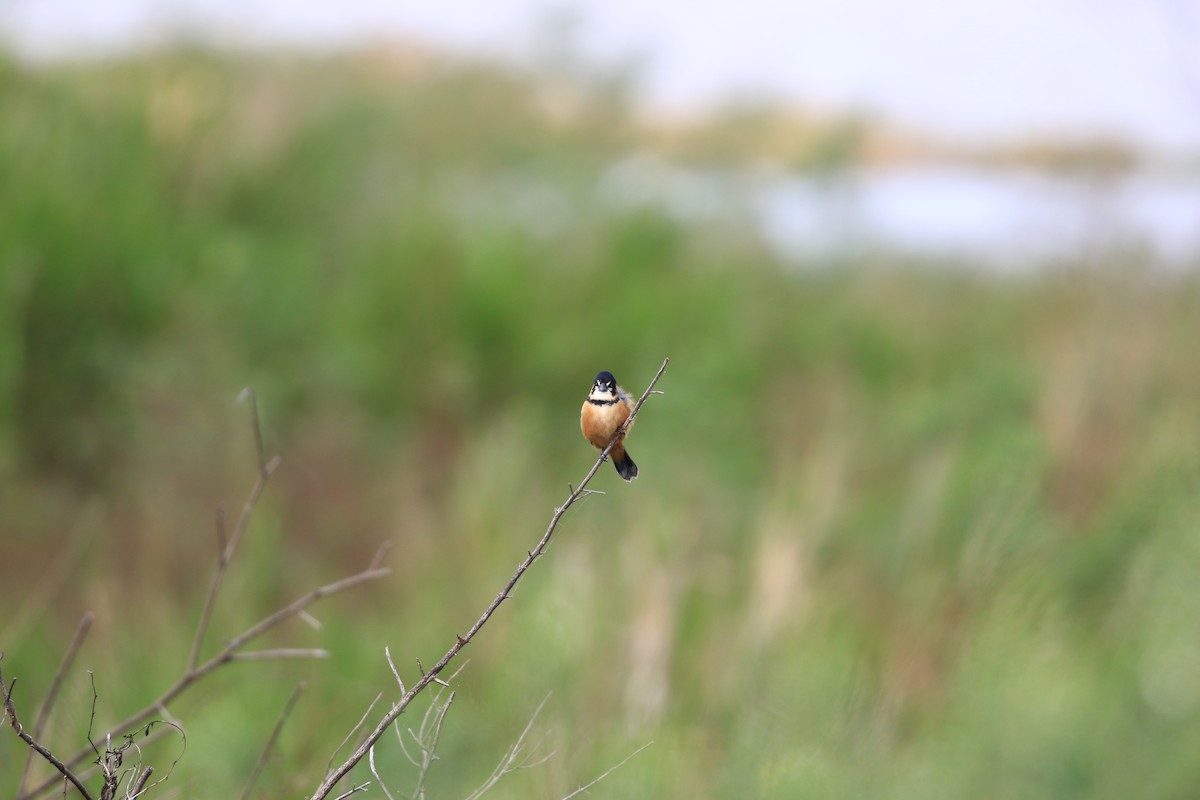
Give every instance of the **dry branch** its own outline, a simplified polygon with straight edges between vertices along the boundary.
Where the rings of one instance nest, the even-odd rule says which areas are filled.
[[[129,795],[130,798],[136,798],[143,792],[150,777],[154,771],[154,767],[148,765],[141,773],[134,784]]]
[[[466,634],[456,636],[454,642],[437,663],[427,673],[422,669],[422,676],[384,716],[372,732],[344,763],[327,775],[312,796],[311,800],[322,800],[328,796],[336,785],[365,757],[370,749],[384,734],[388,728],[429,684],[437,680],[440,673],[474,637],[488,621],[532,564],[544,553],[564,513],[576,502],[590,492],[586,486],[607,459],[611,450],[632,425],[641,408],[668,365],[670,359],[664,359],[663,363],[645,391],[638,400],[625,422],[621,425],[577,488],[572,489],[565,502],[554,510],[548,527],[535,548],[527,551],[527,557],[520,563],[515,572]]]
[[[249,526],[250,520],[269,479],[280,464],[280,457],[265,458],[254,393],[247,388],[238,399],[250,398],[251,418],[258,462],[257,480],[247,497],[232,533],[226,538],[224,510],[218,509],[217,522],[218,555],[216,569],[209,587],[185,668],[181,677],[157,699],[119,723],[110,727],[100,738],[105,741],[116,739],[155,716],[169,716],[166,706],[195,683],[223,665],[231,662],[306,657],[324,657],[323,650],[283,649],[243,652],[244,647],[265,633],[288,619],[306,616],[306,609],[320,599],[390,574],[390,569],[380,567],[379,562],[386,550],[381,550],[364,571],[314,589],[287,606],[269,615],[226,643],[214,656],[201,663],[200,657],[211,616],[228,566]],[[74,774],[69,772],[93,754],[94,747],[83,748],[64,762],[59,761],[38,745],[34,748],[61,773],[69,778]],[[18,794],[17,800],[31,800],[45,794],[58,786],[59,778],[51,778],[29,790]]]
[[[478,800],[506,775],[515,771],[542,765],[554,755],[553,751],[535,760],[531,760],[541,747],[541,740],[534,745],[529,756],[525,755],[525,741],[542,709],[549,698],[548,694],[538,705],[530,717],[524,729],[493,771],[481,786],[468,796],[466,800]]]
[[[71,665],[94,620],[94,615],[88,611],[81,619],[71,643],[65,653],[41,707],[31,735],[36,740],[40,740],[64,676]],[[17,791],[18,795],[24,792],[35,751],[32,747],[25,761]]]
[[[92,800],[92,797],[80,779],[72,772],[70,768],[58,759],[46,748],[38,742],[23,726],[19,720],[11,698],[16,682],[15,677],[11,684],[5,684],[1,668],[0,670],[0,691],[3,695],[4,712],[10,724],[18,736],[31,748],[37,752],[61,774],[64,778],[72,783],[86,800]],[[51,781],[52,785],[58,785],[58,777]]]
[[[281,462],[277,455],[263,468],[249,496],[245,502],[233,535],[226,540],[224,529],[224,507],[219,508],[217,518],[218,541],[220,548],[218,556],[218,565],[211,582],[188,662],[189,671],[196,667],[216,599],[228,565],[247,527],[253,511],[270,477]]]
[[[377,568],[364,571],[327,585],[317,588],[255,624],[238,636],[228,641],[225,647],[206,662],[188,671],[156,700],[109,729],[102,737],[118,736],[151,718],[196,682],[224,664],[236,661],[241,648],[277,625],[295,616],[303,609],[322,598],[391,574],[388,568]],[[21,796],[20,800],[39,796],[57,784],[57,780],[44,783]],[[91,754],[91,748],[84,748],[65,763],[74,768]],[[291,655],[285,652],[284,657]]]

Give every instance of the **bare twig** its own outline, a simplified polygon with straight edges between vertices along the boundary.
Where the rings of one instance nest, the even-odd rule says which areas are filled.
[[[57,758],[28,732],[19,721],[11,696],[16,682],[15,677],[11,684],[6,684],[4,680],[2,670],[0,670],[0,690],[4,696],[4,710],[10,724],[18,736],[30,747],[37,752],[67,780],[71,782],[86,800],[92,800],[92,796],[79,778],[72,772],[70,768]],[[55,778],[52,782],[56,786],[59,780]]]
[[[365,725],[366,721],[374,707],[382,697],[382,693],[378,693],[374,698],[356,725],[350,730],[331,756],[326,767],[326,774],[329,774],[332,770],[334,760],[337,754],[351,739],[357,731]]]
[[[218,668],[231,661],[307,657],[321,657],[325,651],[292,649],[282,649],[245,653],[241,652],[246,645],[276,626],[292,617],[311,618],[306,611],[307,607],[325,597],[390,574],[390,569],[377,567],[379,553],[369,569],[338,581],[314,589],[291,604],[264,618],[238,636],[227,641],[224,647],[207,661],[200,663],[200,655],[217,596],[229,563],[248,527],[250,519],[269,479],[282,460],[277,456],[265,460],[256,405],[252,391],[243,392],[241,398],[249,397],[259,468],[257,480],[246,499],[235,527],[226,541],[223,509],[219,509],[217,517],[218,561],[206,598],[184,674],[156,700],[109,729],[101,738],[107,740],[144,722],[158,713],[167,716],[166,706],[196,682]],[[48,780],[28,791],[18,795],[17,800],[30,800],[52,790],[58,783],[57,778]],[[82,763],[95,748],[83,748],[64,763],[69,769]]]
[[[406,689],[403,681],[395,665],[390,652],[390,647],[385,646],[385,655],[391,670],[397,682],[402,695],[406,693]]]
[[[569,800],[585,792],[592,787],[629,761],[635,756],[653,744],[652,740],[638,748],[623,760],[607,770],[595,779],[566,796],[561,800]]]
[[[342,800],[360,791],[365,791],[370,784],[368,781],[355,786],[340,795],[333,800]]]
[[[186,734],[181,724],[177,721],[169,718],[164,709],[158,709],[167,718],[153,720],[142,728],[144,735],[140,744],[134,744],[132,735],[128,734],[124,737],[129,744],[119,749],[122,754],[128,746],[136,747],[139,752],[146,746],[173,732],[177,733],[182,737],[183,745],[179,755],[174,759],[166,774],[142,790],[147,791],[169,779],[175,767],[181,759],[186,749]],[[76,773],[81,781],[86,781],[102,771],[104,767],[104,759],[98,755],[96,761],[86,770]],[[106,741],[112,740],[110,735]]]
[[[87,730],[87,738],[92,750],[96,755],[99,762],[101,759],[101,755],[92,738],[92,733],[95,720],[96,705],[98,700],[98,692],[96,688],[95,675],[92,670],[87,670],[93,695],[90,711],[89,722]],[[111,737],[111,733],[107,735]]]
[[[420,759],[414,757],[409,751],[398,720],[394,727],[401,750],[405,757],[417,770],[417,776],[412,794],[413,800],[421,800],[425,797],[424,785],[432,763],[438,759],[436,752],[445,718],[456,695],[452,691],[443,703],[440,689],[434,693],[417,730],[408,727],[407,732],[421,753]],[[374,745],[368,751],[368,761],[370,769],[382,791],[391,800],[395,799],[379,773],[374,761]],[[464,662],[450,677],[451,681],[457,678],[468,662]],[[384,649],[394,673],[395,668],[391,661],[389,649]]]
[[[238,395],[238,403],[249,397],[251,408],[251,418],[259,470],[256,482],[245,502],[232,536],[226,542],[225,531],[225,515],[223,505],[218,507],[217,520],[218,543],[220,548],[217,569],[212,578],[188,662],[188,671],[194,670],[199,660],[200,653],[217,596],[227,567],[247,527],[255,507],[269,479],[281,462],[280,456],[273,456],[270,461],[266,460],[257,408],[256,396],[252,388],[247,387]]]
[[[369,769],[375,777],[377,783],[387,800],[396,800],[384,782],[379,774],[375,764],[375,760],[374,753],[376,752],[373,744],[368,751],[368,759]]]
[[[251,409],[251,416],[260,476],[262,478],[266,478],[267,466],[258,411],[256,394],[253,388],[248,386],[243,389],[238,395],[237,402],[249,401]]]
[[[117,735],[138,725],[153,716],[160,708],[166,706],[198,680],[225,664],[235,660],[235,656],[247,644],[284,621],[298,614],[301,610],[322,598],[388,575],[391,570],[383,568],[364,571],[327,585],[314,589],[288,606],[270,615],[227,642],[225,647],[206,662],[187,672],[159,698],[121,722],[111,727],[105,736]],[[22,796],[22,800],[40,795],[54,785],[56,781],[39,785]],[[87,757],[89,750],[84,748],[65,763],[73,767]]]
[[[40,740],[63,678],[70,667],[78,650],[86,636],[94,620],[93,612],[87,612],[81,619],[73,639],[64,655],[40,710],[31,735],[36,740]],[[17,788],[18,795],[24,791],[35,752],[32,748],[28,753]]]
[[[248,798],[276,742],[283,727],[300,695],[306,687],[305,683],[301,682],[296,687],[288,700],[267,741],[256,763],[241,795],[242,800]]]
[[[418,734],[409,729],[409,733],[421,751],[422,757],[418,767],[418,773],[413,792],[414,800],[424,800],[424,785],[429,770],[436,757],[436,748],[439,741],[445,717],[455,697],[455,693],[452,690],[444,703],[439,703],[439,698],[435,697],[428,712],[423,719]]]
[[[218,555],[217,569],[212,578],[188,662],[188,670],[194,670],[199,660],[201,650],[218,593],[228,565],[240,541],[248,526],[249,521],[268,480],[282,461],[276,456],[261,468],[259,477],[243,505],[241,514],[231,536],[225,541],[223,508],[219,509],[217,519],[218,542],[224,545]]]
[[[231,661],[252,661],[311,658],[320,659],[329,657],[329,651],[322,649],[311,649],[281,648],[277,649],[237,653],[231,657]]]
[[[226,512],[224,500],[218,503],[216,514],[217,550],[218,564],[225,562],[225,554],[227,546],[226,521]]]
[[[534,723],[548,699],[548,694],[539,704],[530,717],[525,727],[517,739],[484,783],[467,798],[467,800],[477,800],[488,791],[502,778],[509,773],[522,769],[534,767],[544,763],[554,755],[553,751],[536,760],[532,761],[524,757],[525,741],[531,730]],[[530,756],[536,753],[541,746],[541,740],[532,749]]]
[[[466,634],[456,636],[455,641],[436,664],[417,681],[389,710],[371,733],[343,764],[326,776],[312,796],[312,800],[321,800],[328,797],[334,786],[352,770],[392,724],[412,702],[462,650],[488,621],[532,564],[544,553],[564,513],[581,498],[589,482],[607,459],[611,450],[632,425],[639,411],[668,365],[669,359],[665,360],[645,391],[635,405],[626,421],[621,425],[577,488],[572,491],[563,504],[555,509],[547,529],[534,549],[527,551],[527,556],[518,566],[515,572]]]
[[[392,542],[384,540],[380,545],[369,566],[371,568],[376,568],[381,566],[384,559],[388,554],[392,546]]]
[[[297,616],[299,619],[310,627],[315,630],[321,630],[323,627],[322,623],[307,611],[301,611]]]
[[[132,800],[140,795],[145,788],[147,782],[154,771],[154,766],[147,766],[141,773],[133,785],[128,797]]]
[[[173,728],[178,731],[182,731],[182,726],[175,722],[170,722],[170,727],[156,727],[145,736],[141,743],[142,748],[156,741],[172,731]],[[76,773],[81,780],[86,782],[100,771],[100,765],[94,764],[85,769]],[[28,793],[23,797],[31,797],[38,791],[35,790]],[[57,784],[58,780],[54,779],[52,783]],[[158,781],[152,785],[157,785]],[[165,776],[162,780],[166,780]]]
[[[114,750],[112,745],[111,736],[106,739],[106,750],[100,761],[103,776],[103,780],[100,800],[115,800],[118,783],[118,772],[122,757],[122,753],[118,750]]]

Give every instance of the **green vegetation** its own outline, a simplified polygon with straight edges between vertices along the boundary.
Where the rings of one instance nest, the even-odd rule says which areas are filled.
[[[331,660],[235,665],[180,698],[169,710],[188,725],[188,750],[162,793],[217,798],[239,791],[295,682],[310,683],[260,783],[262,797],[303,796],[377,691],[393,692],[384,645],[411,676],[476,619],[595,455],[578,434],[578,406],[597,369],[612,369],[630,391],[641,391],[665,355],[673,361],[629,441],[643,477],[628,487],[606,466],[592,487],[609,491],[569,512],[551,548],[472,646],[427,787],[431,798],[463,797],[482,782],[549,691],[539,723],[555,758],[502,780],[489,797],[562,797],[650,740],[655,743],[592,790],[593,797],[1176,798],[1200,791],[1200,358],[1200,281],[1131,263],[1103,269],[1067,264],[1021,279],[986,277],[963,264],[779,265],[748,231],[695,231],[654,207],[614,208],[595,192],[602,170],[638,137],[618,82],[602,76],[564,86],[495,65],[366,56],[347,60],[221,59],[195,54],[41,71],[0,63],[0,646],[24,716],[31,718],[81,613],[93,608],[98,620],[60,699],[46,741],[58,752],[83,744],[95,671],[99,726],[140,707],[183,669],[215,552],[212,511],[220,500],[237,509],[254,476],[254,446],[238,390],[257,388],[268,449],[284,457],[231,574],[209,638],[214,643],[314,586],[363,567],[382,540],[392,541],[393,578],[319,607],[320,631],[294,624],[270,637],[273,646],[329,647]],[[26,752],[7,728],[0,736],[0,791],[10,792]],[[413,773],[390,738],[377,757],[395,789],[409,790]],[[179,747],[170,737],[149,754],[164,769]]]

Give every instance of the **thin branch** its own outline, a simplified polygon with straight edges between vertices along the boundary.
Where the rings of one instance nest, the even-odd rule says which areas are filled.
[[[88,611],[81,619],[71,643],[65,653],[42,705],[34,725],[32,737],[40,741],[45,726],[66,672],[68,671],[94,620],[94,614]],[[24,792],[35,751],[31,749],[27,756],[18,785],[18,795]]]
[[[138,725],[153,716],[160,708],[164,708],[193,684],[221,666],[234,660],[243,647],[272,628],[292,617],[308,606],[320,599],[388,575],[391,570],[384,568],[364,571],[327,585],[314,589],[288,606],[270,615],[227,642],[223,649],[203,664],[187,672],[159,698],[121,722],[111,727],[105,736],[117,735]],[[58,781],[52,780],[38,786],[21,796],[20,800],[26,800],[40,795],[54,786]],[[71,767],[83,761],[91,751],[85,748],[66,762]]]
[[[188,662],[188,671],[196,668],[216,599],[229,563],[247,527],[253,512],[271,476],[282,460],[276,455],[270,462],[261,467],[260,472],[255,484],[243,505],[241,514],[231,536],[225,541],[224,507],[219,507],[217,517],[218,544],[223,546],[219,552],[217,568],[212,578]]]
[[[139,775],[137,781],[133,783],[133,788],[130,793],[130,800],[141,794],[146,787],[146,781],[150,781],[150,776],[154,774],[154,768],[149,766],[142,771],[142,775]]]
[[[134,784],[131,791],[128,796],[132,800],[140,795],[145,788],[147,782],[154,771],[154,766],[147,766],[142,772]]]
[[[329,774],[332,770],[333,761],[337,754],[350,740],[358,730],[364,726],[368,717],[375,706],[382,697],[382,693],[378,693],[374,698],[358,722],[349,732],[332,754],[326,767],[326,774]]]
[[[632,425],[638,413],[668,365],[669,359],[665,360],[625,421],[614,433],[613,437],[577,488],[572,491],[563,504],[555,509],[546,531],[534,549],[527,551],[527,556],[518,566],[515,572],[466,634],[456,636],[454,642],[437,663],[398,701],[390,709],[367,738],[342,765],[326,776],[312,796],[312,800],[321,800],[328,797],[334,786],[352,770],[392,724],[412,702],[462,650],[488,621],[532,564],[544,553],[564,513],[583,495],[587,485],[607,459],[611,450]]]
[[[539,765],[545,762],[554,755],[553,751],[534,762],[524,761],[521,758],[525,745],[525,741],[542,709],[549,698],[548,694],[539,704],[530,717],[524,729],[499,763],[483,784],[469,796],[466,800],[477,800],[488,791],[502,778],[507,774],[518,770]],[[531,753],[536,753],[541,746],[541,741],[532,748]]]
[[[419,761],[409,753],[402,730],[398,724],[396,724],[392,727],[396,734],[401,751],[410,764],[411,764],[415,767],[419,767]]]
[[[101,755],[92,738],[92,734],[95,718],[96,706],[98,699],[98,691],[96,687],[94,671],[88,670],[89,679],[93,695],[87,732],[87,738],[90,746],[97,757],[98,762],[101,760]],[[109,733],[107,738],[111,738],[111,733]]]
[[[288,700],[265,745],[241,795],[242,800],[248,798],[276,742],[283,727],[299,697],[307,686],[302,681],[295,688]]]
[[[221,564],[225,562],[225,554],[227,546],[226,521],[226,510],[224,500],[218,503],[216,514],[217,550],[218,563]]]
[[[381,566],[384,559],[389,553],[392,546],[391,542],[386,540],[381,543],[368,567],[371,568],[376,568]]]
[[[200,653],[214,606],[226,569],[247,527],[255,507],[271,476],[282,461],[278,455],[272,457],[270,461],[266,461],[257,406],[256,395],[252,388],[247,387],[237,396],[240,403],[248,397],[251,405],[251,419],[257,454],[258,474],[256,482],[243,506],[242,511],[232,535],[226,543],[224,506],[218,506],[217,523],[218,542],[220,547],[217,569],[212,578],[188,662],[188,671],[194,670],[199,660]]]
[[[445,717],[455,697],[455,692],[451,691],[444,704],[439,705],[436,696],[429,710],[422,721],[419,735],[409,730],[410,734],[422,752],[422,758],[418,768],[418,773],[413,792],[414,800],[424,800],[424,785],[429,770],[436,757],[436,748],[439,741]]]
[[[15,677],[11,684],[5,684],[2,671],[0,669],[0,690],[4,696],[4,710],[11,726],[18,736],[30,747],[37,752],[49,763],[67,780],[71,782],[86,800],[93,800],[92,796],[79,778],[62,762],[43,746],[23,727],[18,718],[11,696],[16,682]],[[57,784],[59,779],[53,779],[53,784]]]
[[[256,394],[253,388],[248,386],[239,393],[237,400],[240,403],[248,399],[250,403],[252,426],[256,447],[260,477],[265,477],[267,466],[257,406]]]
[[[144,747],[156,741],[172,731],[172,727],[157,727],[142,739],[141,747]],[[76,773],[81,780],[86,782],[100,771],[100,766],[97,764],[93,764],[86,769]],[[35,789],[22,797],[26,798],[33,797],[39,790]],[[182,730],[182,726],[174,722],[170,722],[169,724],[179,730]],[[52,779],[51,784],[57,784],[58,779]],[[157,781],[152,785],[157,785]],[[162,780],[166,780],[165,776]]]
[[[323,629],[323,624],[311,614],[306,611],[300,611],[297,617],[311,628],[315,630],[319,630]]]
[[[397,682],[402,695],[406,693],[406,689],[403,681],[395,665],[390,652],[390,647],[385,646],[385,655],[391,670]]]
[[[235,661],[253,661],[310,658],[317,659],[329,658],[330,652],[324,649],[313,649],[282,648],[277,649],[237,653],[232,656],[230,660]]]
[[[266,460],[254,392],[248,389],[239,397],[239,401],[249,398],[251,405],[251,418],[258,462],[258,477],[242,507],[238,520],[227,540],[224,508],[219,506],[216,520],[218,549],[218,559],[183,675],[155,701],[108,730],[101,738],[108,742],[159,713],[168,718],[167,705],[193,684],[226,663],[269,659],[323,657],[326,651],[313,649],[273,649],[254,652],[241,652],[246,645],[281,623],[293,617],[312,620],[305,609],[320,599],[389,574],[390,570],[377,566],[385,550],[381,549],[368,569],[338,581],[314,589],[288,606],[264,618],[238,636],[226,642],[224,647],[207,661],[200,664],[200,657],[218,593],[230,562],[248,528],[250,520],[269,479],[281,462],[278,455]],[[30,800],[56,788],[59,779],[53,778],[28,791],[18,793],[18,800]],[[104,762],[94,744],[90,748],[83,748],[63,764],[68,771],[81,763],[93,752]],[[95,696],[94,692],[92,722],[95,714]],[[89,744],[91,744],[91,721],[89,727]],[[110,776],[106,770],[106,781]]]
[[[375,763],[375,749],[372,745],[368,752],[368,759],[369,769],[375,777],[379,787],[388,800],[396,800],[383,781],[377,770]]]
[[[378,568],[364,571],[324,586],[314,589],[288,606],[270,615],[227,643],[225,648],[193,673],[197,678],[226,662],[232,659],[233,654],[243,646],[284,621],[296,615],[305,608],[324,597],[352,588],[360,584],[381,578],[390,574],[390,568]]]
[[[613,772],[629,761],[634,757],[654,743],[650,741],[638,748],[620,762],[615,765],[587,784],[577,789],[569,795],[565,796],[562,800],[570,800],[594,786]]]
[[[365,791],[370,784],[368,781],[355,786],[340,795],[333,800],[342,800],[360,791]]]

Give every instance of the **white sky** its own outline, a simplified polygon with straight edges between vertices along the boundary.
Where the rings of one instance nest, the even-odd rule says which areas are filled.
[[[745,0],[704,3],[700,0],[611,0],[551,5],[543,0],[133,0],[0,0],[0,30],[17,51],[37,58],[99,53],[161,38],[168,31],[196,27],[217,40],[335,46],[392,36],[421,38],[466,48],[525,55],[538,25],[552,9],[576,8],[584,51],[603,57],[643,56],[643,91],[648,102],[678,107],[710,104],[741,90],[837,108],[863,108],[937,134],[977,138],[1001,138],[1043,133],[1122,136],[1153,147],[1200,149],[1200,0]]]

